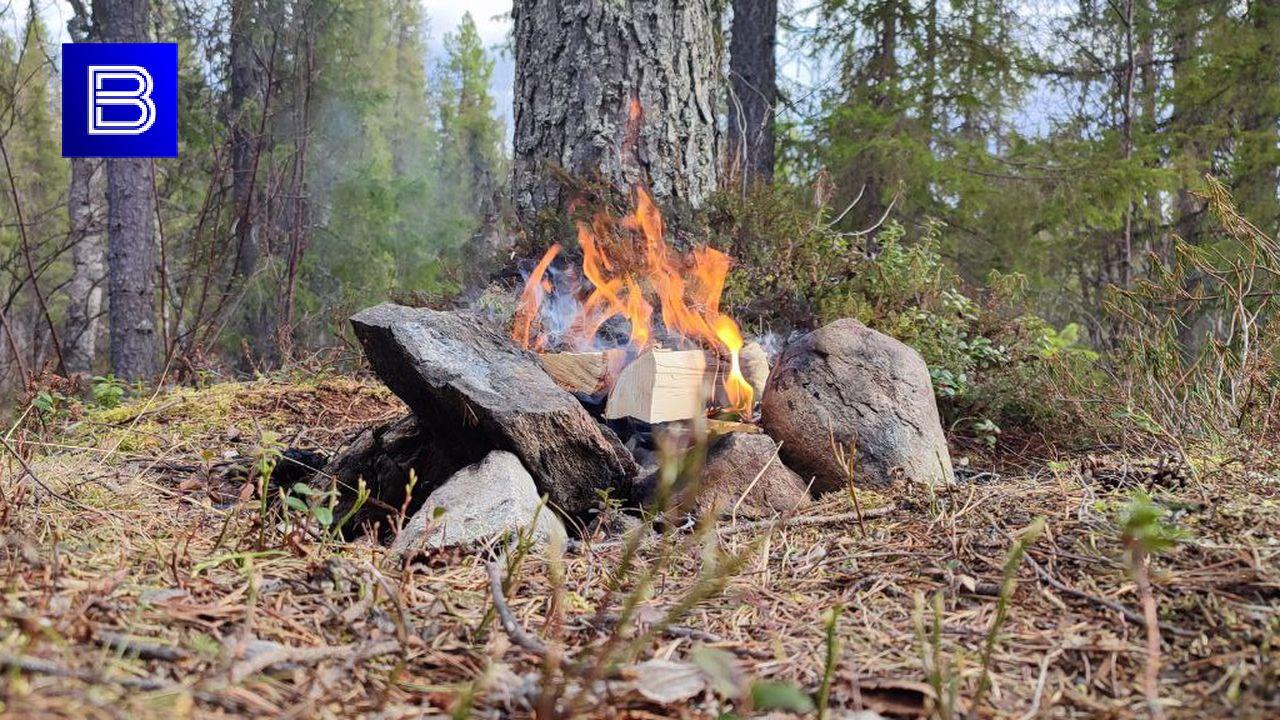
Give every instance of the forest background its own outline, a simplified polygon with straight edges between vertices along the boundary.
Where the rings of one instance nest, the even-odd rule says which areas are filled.
[[[716,109],[728,142],[717,192],[683,226],[689,235],[729,249],[737,260],[728,296],[753,335],[780,337],[838,316],[854,316],[912,343],[929,359],[949,427],[959,435],[993,446],[1013,427],[1031,434],[1081,427],[1073,420],[1087,413],[1098,433],[1133,432],[1164,442],[1188,432],[1268,434],[1277,406],[1275,308],[1280,260],[1273,239],[1280,224],[1280,3],[1186,0],[741,2],[715,6],[714,31],[725,87]],[[525,231],[512,200],[511,110],[495,98],[495,66],[511,67],[511,39],[486,44],[469,13],[454,27],[430,27],[419,0],[245,0],[151,2],[145,37],[180,44],[180,157],[149,162],[137,177],[153,201],[153,222],[139,234],[152,293],[133,318],[112,315],[113,282],[108,254],[109,199],[102,164],[60,158],[59,41],[106,38],[96,7],[33,1],[0,10],[0,336],[0,383],[8,412],[32,402],[53,412],[79,391],[60,378],[79,376],[94,402],[111,402],[135,384],[251,375],[313,362],[344,345],[345,316],[386,297],[424,304],[478,303],[506,295],[545,243]],[[748,38],[772,48],[763,126],[771,150],[742,163],[731,136],[742,131],[742,69],[730,49]],[[111,320],[151,351],[129,355]]]

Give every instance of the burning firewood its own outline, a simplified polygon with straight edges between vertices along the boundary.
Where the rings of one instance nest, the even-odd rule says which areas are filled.
[[[616,415],[606,415],[611,419],[626,416],[652,423],[687,419],[706,414],[707,402],[718,408],[731,408],[735,404],[728,396],[724,380],[732,372],[731,358],[719,357],[714,353],[700,350],[675,351],[658,348],[643,353],[631,363],[627,363],[627,349],[616,348],[597,352],[544,353],[538,356],[545,370],[564,389],[583,395],[608,396]],[[741,352],[741,370],[756,398],[762,395],[769,370],[767,356],[757,342],[746,343]],[[703,404],[700,411],[690,409],[696,397],[701,397]],[[615,392],[615,387],[623,382],[626,386]]]
[[[707,354],[701,350],[675,351],[651,349],[643,353],[624,369],[610,391],[605,411],[606,419],[630,417],[649,423],[665,422],[695,418],[706,413],[707,400],[711,395],[714,372],[708,373]]]
[[[597,352],[573,352],[540,354],[539,358],[545,370],[557,384],[569,391],[586,395],[594,395],[603,393],[610,390],[626,362],[627,351],[620,348]]]
[[[721,309],[721,299],[731,262],[727,254],[707,246],[680,253],[668,244],[661,215],[648,192],[636,186],[634,212],[620,219],[601,213],[577,224],[581,272],[556,267],[561,248],[553,244],[528,275],[512,325],[511,338],[525,349],[541,351],[552,349],[589,350],[618,342],[618,324],[627,328],[626,354],[639,354],[610,393],[611,417],[686,419],[706,413],[708,399],[747,418],[760,392],[744,375],[743,338],[736,321]],[[561,386],[580,393],[595,394],[608,386],[610,365],[606,356],[590,353],[559,353],[544,357],[544,365]],[[717,402],[701,376],[709,370],[720,382],[723,394]],[[697,346],[699,350],[661,351],[663,342],[680,347]],[[722,372],[719,361],[707,361],[705,350],[727,361]],[[689,408],[695,395],[702,399],[697,411]]]

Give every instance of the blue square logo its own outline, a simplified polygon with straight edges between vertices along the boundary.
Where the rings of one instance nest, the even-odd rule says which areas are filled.
[[[62,45],[63,157],[121,158],[126,157],[176,157],[178,150],[178,106],[177,102],[178,58],[177,45],[173,43],[75,43]]]

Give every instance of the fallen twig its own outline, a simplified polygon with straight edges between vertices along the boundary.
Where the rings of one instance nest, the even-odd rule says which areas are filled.
[[[181,648],[150,643],[113,632],[98,632],[94,639],[97,643],[127,655],[135,656],[141,659],[152,659],[166,661],[175,661],[184,659],[190,656],[189,652]]]
[[[829,515],[796,516],[788,518],[761,520],[743,523],[732,524],[718,529],[721,534],[772,528],[792,527],[849,522],[858,522],[862,520],[880,518],[892,514],[896,509],[896,505],[890,504],[881,507],[865,510],[861,512],[851,512]]]
[[[1040,566],[1031,556],[1027,554],[1026,559],[1039,576],[1060,592],[1081,599],[1089,601],[1116,611],[1131,623],[1146,628],[1146,621],[1143,616],[1119,603],[1087,593],[1067,585],[1054,577]],[[1197,637],[1196,633],[1190,632],[1174,626],[1164,625],[1164,629],[1176,635],[1184,637]]]
[[[828,515],[795,516],[788,518],[777,518],[730,524],[717,528],[717,533],[728,534],[765,529],[774,529],[849,522],[856,522],[888,516],[896,510],[896,505],[891,504],[861,512],[851,512]],[[572,551],[587,550],[601,550],[621,546],[622,539],[597,542],[571,541],[569,547]],[[695,522],[691,521],[679,529],[688,530],[696,526]]]
[[[103,675],[89,671],[64,667],[49,661],[25,656],[17,656],[0,653],[0,667],[15,669],[25,672],[80,680],[92,684],[112,684],[147,691],[158,690],[171,687],[170,683],[151,678],[124,677]]]
[[[530,634],[517,622],[508,605],[502,587],[503,583],[502,570],[496,562],[490,561],[485,563],[490,581],[490,587],[495,609],[499,617],[503,629],[515,644],[529,652],[541,657],[545,657],[547,653],[547,647],[539,640]]]
[[[285,663],[306,665],[337,657],[348,657],[353,660],[361,660],[392,653],[401,648],[401,644],[393,639],[369,644],[354,643],[336,646],[296,647],[282,646],[258,653],[234,665],[228,673],[231,683],[237,683],[272,666]]]

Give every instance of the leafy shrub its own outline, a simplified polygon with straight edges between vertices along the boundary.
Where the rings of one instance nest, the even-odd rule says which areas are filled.
[[[925,226],[918,237],[908,238],[903,227],[891,221],[875,232],[851,233],[834,230],[828,207],[805,198],[795,189],[765,186],[742,195],[724,194],[712,201],[707,220],[712,243],[733,254],[736,262],[725,297],[748,328],[786,333],[815,327],[840,317],[850,317],[913,346],[927,361],[946,425],[992,446],[1009,427],[1028,431],[1067,430],[1075,406],[1059,400],[1065,387],[1093,384],[1097,354],[1081,344],[1077,325],[1055,328],[1025,308],[1023,277],[993,273],[979,293],[966,288],[938,251],[946,227],[937,222]]]

